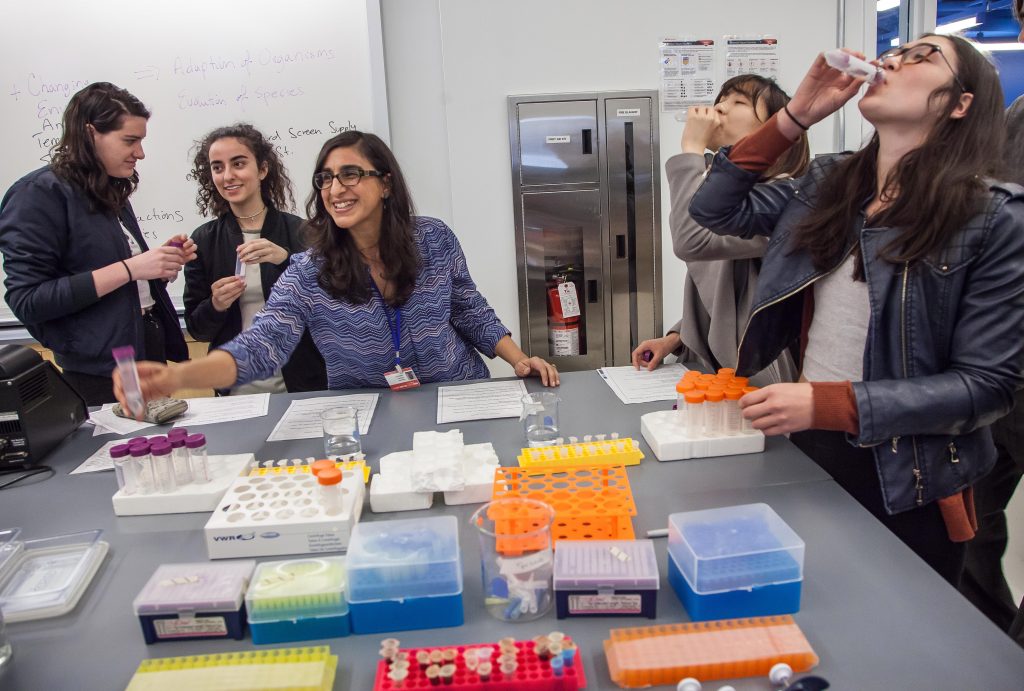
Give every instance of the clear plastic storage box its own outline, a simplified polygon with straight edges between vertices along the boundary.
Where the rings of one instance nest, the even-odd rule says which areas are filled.
[[[752,504],[673,514],[669,516],[668,550],[669,554],[669,579],[692,619],[699,620],[792,613],[799,610],[800,590],[803,577],[804,543],[782,519],[766,504]]]
[[[347,579],[345,556],[330,557],[312,557],[262,563],[258,565],[245,598],[249,626],[254,644],[280,643],[347,636],[351,631],[348,604],[345,597]]]
[[[452,516],[444,516],[362,523],[355,526],[347,554],[348,598],[353,633],[372,633],[399,630],[461,625],[463,621],[462,598],[462,569],[458,538],[457,519]]]
[[[0,608],[7,623],[60,616],[73,610],[99,568],[109,548],[108,544],[100,540],[102,530],[94,530],[28,541],[19,540],[21,528],[0,529]]]
[[[554,557],[554,585],[557,615],[560,619],[569,616],[644,616],[655,619],[657,593],[660,581],[654,546],[651,540],[616,540],[612,541],[560,541]]]
[[[165,640],[220,638],[242,639],[244,633],[245,618],[243,605],[244,596],[255,565],[254,560],[241,560],[233,562],[165,564],[159,566],[133,602],[134,612],[139,617],[146,643],[152,643]]]

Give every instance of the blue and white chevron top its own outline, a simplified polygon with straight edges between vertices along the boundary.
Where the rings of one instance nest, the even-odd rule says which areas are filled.
[[[387,386],[384,373],[394,369],[394,353],[387,315],[395,316],[376,292],[365,305],[335,300],[318,285],[318,261],[308,252],[293,256],[290,265],[276,282],[263,310],[256,315],[252,327],[220,347],[233,355],[238,367],[238,385],[269,376],[287,361],[306,327],[325,358],[329,389]],[[413,233],[422,259],[413,294],[401,308],[400,352],[403,366],[411,367],[423,383],[487,378],[490,372],[477,351],[494,358],[497,341],[510,333],[478,290],[469,273],[462,249],[452,230],[436,218],[415,217]]]

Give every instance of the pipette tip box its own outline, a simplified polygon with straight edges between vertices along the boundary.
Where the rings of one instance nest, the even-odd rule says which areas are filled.
[[[222,563],[201,563],[163,564],[157,568],[133,602],[134,613],[138,616],[146,643],[151,644],[165,640],[243,638],[245,622],[244,595],[255,565],[252,560]]]
[[[652,540],[562,541],[554,554],[554,587],[557,618],[576,617],[642,617],[655,618],[660,577]]]
[[[669,515],[668,556],[668,579],[691,619],[696,621],[793,613],[799,611],[803,576],[804,543],[767,504],[751,504],[674,514]]]
[[[641,416],[641,432],[658,461],[670,461],[744,454],[763,453],[765,445],[765,438],[762,432],[755,430],[745,431],[732,434],[701,435],[694,437],[687,435],[683,426],[679,423],[676,411],[657,411]]]
[[[262,563],[256,569],[245,597],[248,622],[254,644],[295,642],[348,636],[351,631],[348,603],[345,598],[346,578],[345,557],[313,557]]]
[[[360,634],[441,627],[460,626],[463,622],[462,571],[457,522],[453,515],[388,521],[377,521],[357,525],[347,554],[348,598],[353,633]]]

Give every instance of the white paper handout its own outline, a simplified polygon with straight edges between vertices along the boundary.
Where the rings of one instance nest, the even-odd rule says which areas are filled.
[[[290,405],[267,439],[267,442],[299,439],[318,438],[324,434],[320,414],[324,409],[339,406],[354,406],[358,411],[360,435],[368,434],[375,409],[379,399],[379,393],[312,398],[292,401]]]
[[[522,411],[522,398],[528,393],[523,380],[490,382],[457,386],[438,387],[437,412],[437,424],[442,424],[473,420],[519,417]]]
[[[145,428],[153,427],[155,423],[145,422],[139,422],[133,419],[116,416],[112,411],[113,404],[104,404],[101,410],[90,413],[90,420],[96,425],[92,436],[97,436],[112,433],[123,435],[133,434]]]
[[[679,363],[664,364],[653,371],[643,369],[637,370],[632,366],[607,367],[596,370],[617,396],[626,404],[673,400],[676,398],[675,385],[688,369]]]
[[[232,396],[187,399],[189,409],[183,416],[175,419],[174,427],[189,427],[235,421],[257,417],[266,416],[268,412],[270,393]]]

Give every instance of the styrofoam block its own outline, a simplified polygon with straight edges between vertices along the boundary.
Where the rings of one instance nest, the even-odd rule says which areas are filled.
[[[462,433],[456,429],[442,433],[430,431],[415,432],[413,436],[413,454],[415,461],[410,468],[412,485],[416,491],[440,491],[461,490],[464,486],[464,478],[461,466],[461,460],[464,447]]]
[[[246,473],[250,465],[255,460],[253,454],[209,455],[208,460],[211,479],[208,483],[192,483],[180,486],[171,493],[125,494],[120,490],[111,497],[114,513],[119,516],[186,513],[197,512],[211,512],[216,508],[227,489],[242,475]]]
[[[380,474],[373,474],[370,489],[370,508],[375,513],[416,510],[431,508],[433,501],[433,492],[417,492],[413,491],[407,476],[401,480],[388,479]]]
[[[341,486],[343,492],[342,511],[334,516],[326,514],[319,501],[319,487],[311,474],[238,478],[230,487],[203,530],[210,559],[267,556],[345,551],[355,525],[361,515],[365,494],[365,485],[361,473],[344,470]]]
[[[658,411],[641,416],[641,429],[643,436],[659,461],[669,461],[742,454],[758,453],[764,451],[765,439],[762,432],[755,430],[731,435],[690,437],[685,434],[685,429],[679,425],[676,411]]]
[[[491,443],[487,443],[465,445],[463,453],[463,470],[465,477],[465,488],[458,491],[448,491],[444,493],[444,500],[447,505],[456,505],[489,502],[493,494],[494,470],[501,464]]]

